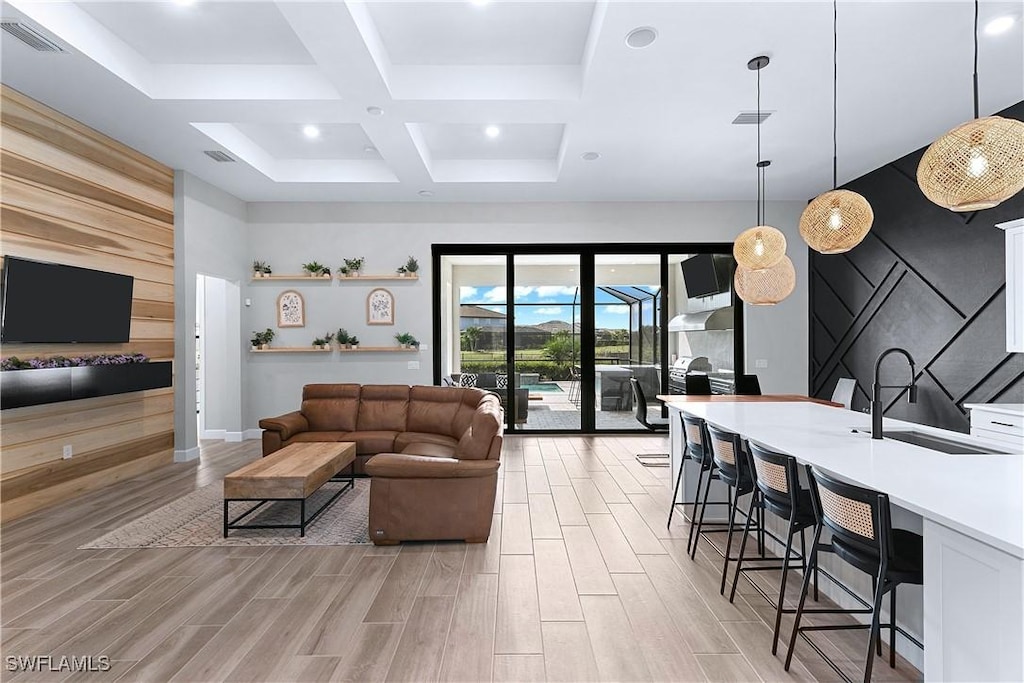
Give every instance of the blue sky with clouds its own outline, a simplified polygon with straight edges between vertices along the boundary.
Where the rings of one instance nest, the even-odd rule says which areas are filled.
[[[515,304],[542,304],[518,307],[516,311],[516,324],[529,325],[555,320],[572,321],[572,302],[576,291],[576,287],[556,286],[519,286],[515,288]],[[478,305],[504,313],[503,304],[507,303],[507,290],[505,286],[487,287],[472,287],[462,286],[460,290],[460,303]],[[629,329],[629,307],[621,303],[607,304],[599,303],[595,310],[596,327],[604,329]],[[576,313],[578,323],[580,312],[578,307]],[[611,299],[610,295],[605,295],[604,300]]]

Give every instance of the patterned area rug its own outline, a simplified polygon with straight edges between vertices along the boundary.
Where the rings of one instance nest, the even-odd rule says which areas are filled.
[[[348,545],[369,543],[368,531],[369,479],[356,479],[355,488],[344,493],[307,528],[305,537],[299,537],[299,529],[232,529],[227,539],[223,537],[223,489],[221,481],[202,488],[157,509],[80,547],[80,549],[279,545]],[[247,524],[293,524],[299,521],[299,503],[290,501],[269,503],[242,521]],[[307,501],[307,511],[314,511],[345,483],[329,481]],[[230,513],[232,520],[256,503],[231,502]]]

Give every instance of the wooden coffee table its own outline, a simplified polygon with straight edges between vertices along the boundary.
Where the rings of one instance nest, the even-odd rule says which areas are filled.
[[[227,537],[230,529],[254,528],[298,528],[301,536],[305,536],[305,529],[344,492],[354,487],[354,464],[357,446],[351,442],[312,442],[289,445],[224,477],[224,536]],[[299,524],[239,524],[240,521],[268,503],[276,501],[298,501],[300,505]],[[348,482],[307,519],[306,504],[309,497],[328,481],[343,481]],[[239,501],[261,501],[234,519],[229,518],[229,503]],[[346,467],[351,468],[347,478],[338,478],[338,474]]]

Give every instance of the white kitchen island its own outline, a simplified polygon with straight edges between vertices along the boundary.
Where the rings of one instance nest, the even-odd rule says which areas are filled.
[[[811,402],[734,401],[688,402],[682,396],[677,404],[665,397],[671,411],[673,481],[679,466],[682,443],[679,412],[684,411],[848,481],[889,494],[897,527],[901,516],[919,516],[925,544],[923,614],[904,613],[909,621],[923,622],[923,670],[925,681],[1024,681],[1024,461],[1024,443],[1011,454],[951,455],[892,440],[871,440],[869,415]],[[1009,445],[886,418],[884,430],[915,430],[997,450],[1007,450]],[[898,650],[913,662],[921,663],[920,653],[904,639]]]

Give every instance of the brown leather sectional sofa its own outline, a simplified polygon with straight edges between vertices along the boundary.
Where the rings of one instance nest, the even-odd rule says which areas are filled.
[[[503,435],[503,416],[497,397],[474,388],[391,385],[315,384],[304,386],[300,411],[261,420],[264,456],[290,444],[314,441],[355,441],[357,450],[355,472],[371,475],[369,533],[374,544],[391,544],[406,540],[463,540],[482,543],[489,538]]]

